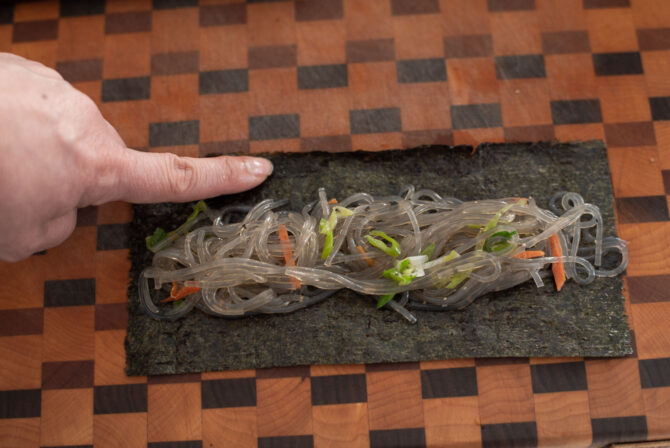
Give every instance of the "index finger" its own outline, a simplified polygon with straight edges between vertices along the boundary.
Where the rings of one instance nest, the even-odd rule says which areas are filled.
[[[136,203],[169,202],[183,202],[244,191],[252,188],[263,182],[272,171],[272,164],[267,159],[245,156],[222,156],[211,158],[200,158],[182,157],[169,153],[147,153],[128,149],[121,161],[117,179],[110,196],[116,199]]]

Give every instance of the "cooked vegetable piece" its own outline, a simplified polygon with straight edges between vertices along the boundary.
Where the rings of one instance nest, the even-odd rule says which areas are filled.
[[[367,255],[367,254],[361,245],[358,245],[356,248],[359,253],[363,256],[363,260],[371,267],[375,267],[375,261]]]
[[[421,255],[424,255],[428,257],[428,259],[429,261],[432,257],[434,253],[435,249],[435,244],[433,243],[431,243],[421,251]]]
[[[542,257],[545,255],[544,251],[534,250],[528,250],[523,252],[522,252],[512,257],[512,258],[523,259],[530,259],[535,258]]]
[[[332,251],[333,250],[334,236],[334,230],[340,217],[347,217],[353,215],[353,211],[341,206],[335,206],[331,212],[329,217],[327,220],[322,218],[319,223],[319,233],[325,235],[325,239],[324,246],[322,251],[321,258],[325,260]]]
[[[191,225],[196,219],[201,212],[207,209],[206,203],[202,200],[194,204],[192,213],[187,217],[186,221],[174,230],[166,233],[164,229],[158,227],[151,236],[147,236],[145,240],[147,248],[153,252],[162,249],[160,243],[165,240],[173,238],[176,236],[184,233],[190,229]]]
[[[174,302],[182,299],[189,295],[200,291],[200,287],[189,287],[185,286],[180,289],[178,289],[176,282],[172,282],[172,288],[171,293],[169,297],[161,301],[161,303],[165,303]]]
[[[384,232],[376,230],[372,230],[370,234],[366,236],[367,241],[374,247],[381,250],[388,255],[394,257],[398,257],[401,253],[400,245],[396,240],[389,236]],[[388,245],[381,240],[375,237],[381,238],[390,244]]]
[[[562,288],[566,280],[565,270],[563,261],[559,261],[552,264],[552,270],[554,277],[557,289],[559,292]],[[559,238],[557,234],[553,234],[549,239],[551,251],[551,255],[554,257],[562,257],[563,255],[561,246]]]
[[[395,294],[388,294],[380,296],[380,297],[377,303],[377,308],[381,308],[389,302],[394,298]]]
[[[511,246],[513,244],[508,241],[512,238],[512,236],[517,234],[516,230],[511,232],[508,231],[501,231],[493,234],[488,238],[486,240],[484,244],[483,250],[487,252],[499,252]]]
[[[286,266],[295,266],[295,261],[293,258],[293,252],[287,229],[285,225],[281,224],[278,227],[278,234],[281,246],[282,246],[283,254]],[[292,276],[291,281],[294,289],[299,289],[301,285],[299,280],[293,277]]]

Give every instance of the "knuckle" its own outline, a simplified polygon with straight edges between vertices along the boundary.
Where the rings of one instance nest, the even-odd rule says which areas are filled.
[[[220,179],[225,183],[229,182],[233,179],[235,172],[233,165],[232,159],[229,157],[225,157],[221,159],[220,169],[217,174]]]
[[[88,96],[81,92],[73,88],[73,93],[72,98],[74,105],[80,113],[87,115],[96,115],[97,117],[99,111],[97,106],[93,100]]]
[[[172,193],[179,195],[185,194],[194,189],[198,181],[197,171],[192,161],[186,158],[180,157],[174,154],[169,154],[167,158],[167,177],[169,180],[169,187]]]
[[[57,98],[53,103],[54,110],[52,115],[58,126],[58,130],[62,137],[68,142],[89,134],[97,128],[96,123],[100,115],[99,111],[93,100],[81,92],[73,88],[69,87],[54,94]]]

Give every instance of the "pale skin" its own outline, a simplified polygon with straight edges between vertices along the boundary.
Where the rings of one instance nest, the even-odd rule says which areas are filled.
[[[182,202],[244,191],[261,183],[272,171],[272,163],[262,158],[225,156],[205,159],[181,157],[167,153],[145,153],[128,148],[117,132],[103,117],[93,101],[66,82],[56,71],[41,64],[9,53],[0,53],[0,260],[13,262],[26,258],[35,252],[57,246],[70,236],[75,227],[78,208],[115,201],[146,203],[170,201]]]

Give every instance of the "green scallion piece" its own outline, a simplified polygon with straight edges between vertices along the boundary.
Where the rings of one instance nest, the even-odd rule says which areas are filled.
[[[160,227],[155,229],[153,234],[145,238],[146,245],[148,249],[150,249],[168,236],[165,230]]]
[[[420,255],[424,255],[428,257],[428,259],[429,261],[432,257],[434,253],[435,249],[435,245],[434,243],[429,243],[431,244],[424,248]]]
[[[471,272],[472,271],[467,271],[469,272],[460,272],[455,274],[451,277],[449,282],[446,286],[447,289],[453,289],[455,288],[461,283],[468,278]]]
[[[397,241],[389,236],[385,233],[377,230],[373,230],[365,237],[370,244],[374,247],[381,250],[388,255],[394,257],[398,257],[401,253],[400,245]],[[374,237],[379,237],[386,241],[388,245],[381,240]]]
[[[484,245],[483,250],[487,252],[498,252],[507,248],[512,244],[508,241],[518,232],[515,231],[501,231],[493,234],[485,241]]]
[[[344,207],[339,206],[335,206],[331,212],[327,220],[322,218],[319,223],[319,233],[325,235],[325,239],[324,246],[322,251],[321,258],[325,260],[329,256],[333,249],[333,245],[334,237],[333,233],[339,217],[345,217],[353,215],[353,211]]]
[[[333,249],[334,245],[334,236],[332,231],[325,233],[325,239],[321,257],[322,259],[326,259],[329,256]]]
[[[184,233],[189,227],[192,222],[196,219],[199,213],[207,209],[207,204],[202,200],[193,205],[193,211],[187,218],[185,222],[176,229],[166,233],[161,227],[157,228],[152,235],[145,238],[146,245],[149,250],[154,251],[154,247],[159,243],[167,238],[169,238],[176,234]]]
[[[481,229],[481,234],[496,227],[501,217],[509,210],[516,205],[525,205],[528,201],[525,199],[521,199],[514,203],[505,206],[495,214],[493,218],[484,226]]]
[[[389,302],[394,298],[395,294],[388,294],[380,296],[380,297],[377,303],[377,309],[381,308]]]
[[[494,215],[487,223],[487,224],[480,229],[480,234],[484,233],[496,227],[501,217],[509,210],[516,205],[524,205],[527,203],[527,199],[521,199],[516,202],[505,206]],[[484,248],[485,242],[481,241],[477,245],[476,249],[481,250]]]

